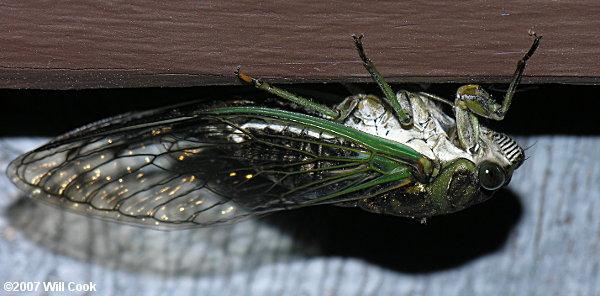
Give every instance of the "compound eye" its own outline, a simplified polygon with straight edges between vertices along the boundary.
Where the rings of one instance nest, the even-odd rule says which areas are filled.
[[[491,190],[496,190],[503,186],[506,180],[506,175],[504,170],[498,165],[492,162],[487,161],[482,163],[479,167],[479,180],[480,184],[484,189]]]

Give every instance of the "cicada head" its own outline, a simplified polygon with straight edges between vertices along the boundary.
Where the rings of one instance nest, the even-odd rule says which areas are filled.
[[[480,185],[483,189],[493,191],[498,189],[503,186],[508,184],[514,171],[523,163],[525,155],[523,149],[510,137],[502,133],[486,130],[483,134],[482,140],[484,145],[475,158],[475,161],[478,167],[478,177]]]

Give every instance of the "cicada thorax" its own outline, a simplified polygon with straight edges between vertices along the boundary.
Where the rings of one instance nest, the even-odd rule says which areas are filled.
[[[346,120],[345,124],[359,130],[398,142],[414,149],[432,161],[435,171],[425,180],[412,179],[407,185],[373,198],[361,200],[345,204],[349,206],[357,206],[372,212],[414,217],[426,217],[458,211],[491,198],[490,192],[481,189],[478,177],[477,166],[471,153],[462,149],[456,145],[456,135],[451,132],[455,129],[455,120],[449,116],[433,101],[419,94],[407,92],[397,94],[407,96],[410,104],[414,122],[411,128],[403,128],[388,106],[375,96],[364,96],[355,109]]]

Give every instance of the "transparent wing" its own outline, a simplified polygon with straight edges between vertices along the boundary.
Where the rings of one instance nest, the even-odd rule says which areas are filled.
[[[402,180],[364,186],[381,175],[368,163],[372,152],[348,140],[335,137],[322,131],[250,114],[223,117],[201,113],[201,107],[192,104],[175,108],[128,114],[99,122],[76,130],[14,160],[10,165],[7,173],[15,184],[35,198],[73,210],[127,223],[171,227],[201,226],[230,221],[245,217],[314,204],[335,203],[373,196],[399,186]]]

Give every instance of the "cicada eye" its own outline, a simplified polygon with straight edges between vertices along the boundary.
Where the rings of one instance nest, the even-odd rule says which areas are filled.
[[[498,165],[492,162],[487,161],[482,163],[479,167],[479,180],[480,184],[484,189],[491,190],[496,190],[504,185],[506,180],[506,175],[504,170]]]

